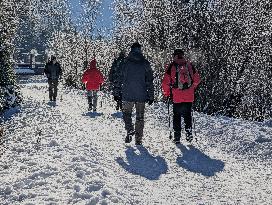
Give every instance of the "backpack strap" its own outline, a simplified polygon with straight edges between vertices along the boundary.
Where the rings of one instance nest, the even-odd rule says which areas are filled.
[[[188,79],[190,79],[190,82],[188,83],[189,84],[189,88],[193,84],[193,79],[191,75],[189,68],[188,68],[188,63],[186,63],[185,68],[187,72],[187,77],[188,77]],[[194,73],[193,68],[192,68],[193,73]],[[192,64],[191,64],[192,65]],[[193,67],[193,66],[192,67]]]

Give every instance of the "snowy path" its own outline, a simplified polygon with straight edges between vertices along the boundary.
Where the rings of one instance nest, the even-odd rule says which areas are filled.
[[[5,137],[2,147],[3,153],[0,157],[0,204],[132,204],[271,204],[272,200],[272,127],[268,124],[263,124],[225,118],[218,118],[196,113],[196,130],[200,142],[192,146],[184,143],[177,147],[169,141],[167,123],[166,106],[162,104],[147,107],[143,146],[127,145],[123,143],[125,132],[123,122],[119,115],[115,112],[112,101],[104,97],[102,107],[99,106],[97,115],[91,114],[86,111],[86,100],[82,91],[72,90],[60,91],[63,95],[63,101],[54,106],[47,103],[47,85],[44,79],[35,77],[27,81],[21,81],[22,92],[25,98],[25,102],[21,110],[10,117],[6,112],[6,119],[3,125],[5,129]],[[106,100],[111,102],[106,104]]]

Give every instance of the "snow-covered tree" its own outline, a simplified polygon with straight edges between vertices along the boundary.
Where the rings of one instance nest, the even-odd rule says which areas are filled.
[[[225,1],[217,0],[213,1],[203,0],[179,1],[175,0],[157,1],[141,0],[133,4],[128,1],[115,0],[115,34],[115,38],[119,40],[118,45],[131,42],[137,40],[144,45],[145,53],[149,58],[157,75],[157,89],[160,89],[160,79],[164,73],[163,65],[170,60],[172,51],[178,47],[184,49],[187,56],[197,65],[202,77],[202,82],[197,91],[197,96],[195,104],[195,109],[211,114],[222,113],[231,116],[243,117],[249,119],[271,117],[271,94],[271,82],[269,78],[271,72],[271,2],[266,0],[245,2],[241,0],[237,1]]]

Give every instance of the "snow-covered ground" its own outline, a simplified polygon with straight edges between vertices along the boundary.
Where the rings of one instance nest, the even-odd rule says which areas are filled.
[[[194,113],[195,119],[195,129],[199,142],[188,145],[183,138],[181,145],[176,146],[169,139],[167,108],[165,104],[157,104],[146,107],[145,125],[143,146],[135,146],[133,142],[127,146],[124,142],[125,132],[120,113],[116,113],[111,97],[100,92],[98,113],[94,114],[87,111],[86,99],[83,91],[61,88],[59,95],[64,99],[57,101],[56,105],[48,103],[47,85],[45,79],[35,76],[21,82],[22,92],[25,100],[21,109],[7,112],[1,125],[5,130],[2,138],[0,162],[0,204],[89,204],[175,204],[179,205],[186,204],[272,204],[272,198],[272,130],[271,123],[257,123],[221,117],[213,117],[198,113]]]

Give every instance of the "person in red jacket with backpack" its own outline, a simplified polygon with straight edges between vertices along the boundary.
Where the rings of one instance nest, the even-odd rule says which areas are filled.
[[[84,72],[82,77],[82,81],[85,85],[87,92],[88,101],[89,107],[89,111],[93,110],[93,112],[96,112],[97,104],[97,93],[100,87],[103,83],[104,82],[104,78],[102,74],[98,69],[96,66],[96,61],[94,58],[89,64],[89,68]]]
[[[195,90],[200,82],[200,76],[195,68],[190,61],[186,60],[184,56],[184,51],[180,49],[175,49],[173,55],[173,61],[167,68],[163,78],[162,85],[163,95],[173,102],[173,118],[174,140],[175,143],[180,143],[181,133],[181,117],[185,118],[184,119],[186,136],[186,140],[190,142],[193,140],[192,131],[192,104],[194,100],[194,94]]]

